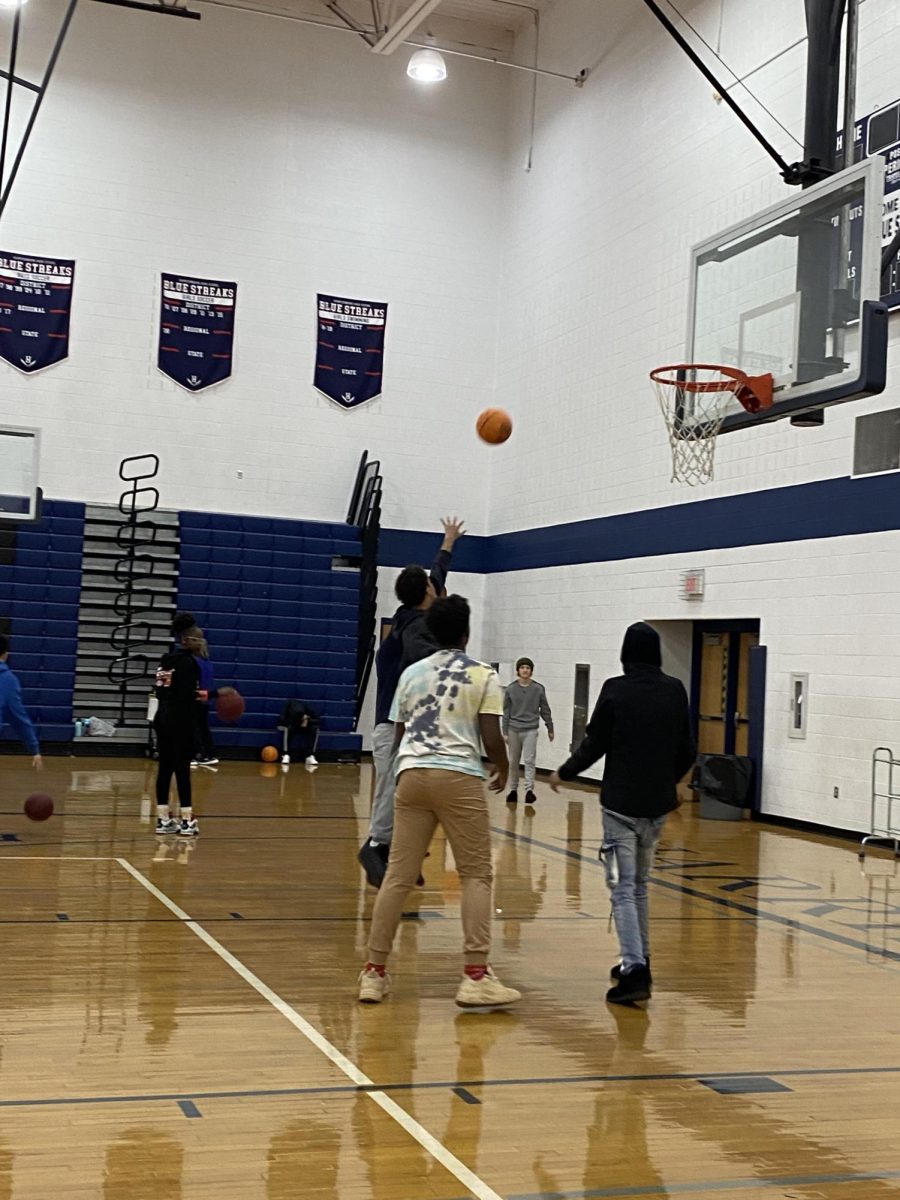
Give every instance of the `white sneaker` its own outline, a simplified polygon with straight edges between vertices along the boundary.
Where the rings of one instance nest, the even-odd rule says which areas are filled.
[[[391,992],[391,979],[388,973],[381,974],[370,968],[362,970],[359,976],[359,1001],[363,1003],[379,1003]]]
[[[199,825],[197,819],[195,818],[189,821],[183,818],[177,831],[180,836],[187,837],[199,836]]]
[[[521,999],[521,993],[515,989],[504,986],[495,975],[489,966],[481,980],[475,980],[465,974],[455,997],[456,1004],[461,1007],[501,1007],[515,1003]]]
[[[158,817],[156,822],[155,831],[157,835],[173,834],[179,832],[180,825],[179,821],[173,818],[163,819]]]
[[[305,760],[306,765],[311,766],[315,766],[319,765],[317,759],[313,755],[309,755]]]

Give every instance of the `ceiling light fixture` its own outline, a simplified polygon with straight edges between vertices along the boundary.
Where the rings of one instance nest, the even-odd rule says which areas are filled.
[[[415,51],[410,58],[407,68],[407,74],[411,79],[424,83],[432,83],[444,81],[448,75],[445,60],[440,52],[432,48],[420,48]]]

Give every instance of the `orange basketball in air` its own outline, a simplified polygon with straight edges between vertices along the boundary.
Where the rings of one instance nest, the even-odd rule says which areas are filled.
[[[263,762],[271,763],[277,761],[280,756],[276,747],[270,745],[265,747],[261,751],[260,756]]]
[[[490,444],[500,444],[506,441],[511,435],[513,427],[511,418],[505,410],[498,408],[488,408],[481,413],[477,419],[476,428],[479,437],[484,441]]]

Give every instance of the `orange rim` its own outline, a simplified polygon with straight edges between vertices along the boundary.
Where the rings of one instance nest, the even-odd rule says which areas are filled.
[[[658,384],[675,387],[689,393],[707,393],[731,391],[746,410],[752,413],[769,409],[773,403],[774,381],[772,374],[753,376],[739,368],[722,364],[684,363],[657,368],[650,372],[650,378]],[[714,371],[722,375],[722,379],[697,382],[678,378],[677,373],[700,370]]]

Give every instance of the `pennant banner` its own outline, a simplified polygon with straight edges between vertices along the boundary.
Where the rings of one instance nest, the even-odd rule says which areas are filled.
[[[231,376],[237,283],[167,275],[162,276],[158,364],[161,371],[187,390],[198,392]]]
[[[69,328],[75,264],[73,260],[42,258],[0,252],[0,357],[18,370],[30,374],[51,366],[67,358],[69,349]]]
[[[318,330],[314,386],[328,398],[346,409],[352,409],[378,396],[382,389],[382,371],[387,309],[387,303],[361,301],[319,294],[317,298]]]

